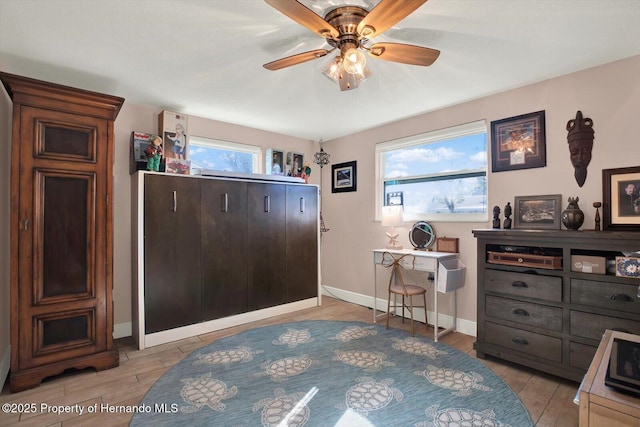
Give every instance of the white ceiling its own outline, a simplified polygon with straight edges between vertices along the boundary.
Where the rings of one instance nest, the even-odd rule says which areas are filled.
[[[427,46],[442,51],[438,60],[430,67],[411,66],[369,58],[368,64],[373,75],[356,89],[344,93],[320,72],[331,59],[329,56],[277,71],[267,71],[262,64],[293,54],[326,47],[324,40],[259,0],[0,0],[0,70],[7,72],[124,97],[128,102],[153,106],[312,140],[330,140],[375,126],[609,62],[640,54],[640,0],[431,0],[375,40]],[[379,0],[301,0],[303,4],[322,15],[337,5],[349,4],[372,8]]]

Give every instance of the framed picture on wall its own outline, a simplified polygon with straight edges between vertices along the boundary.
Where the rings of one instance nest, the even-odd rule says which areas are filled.
[[[491,146],[492,172],[497,172],[542,167],[546,166],[545,110],[507,118],[491,122]]]
[[[357,161],[354,161],[332,165],[332,193],[345,192],[357,191]]]
[[[640,166],[611,169],[605,169],[602,171],[603,181],[603,230],[640,231]]]

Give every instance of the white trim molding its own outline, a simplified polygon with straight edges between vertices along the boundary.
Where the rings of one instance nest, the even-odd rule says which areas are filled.
[[[374,309],[373,297],[356,293],[325,285],[322,285],[322,294],[331,297],[355,304],[367,307]],[[476,322],[471,321],[464,319],[457,318],[456,332],[475,337],[477,333]],[[451,327],[453,323],[453,316],[440,313],[438,319],[438,324],[440,327],[447,328]],[[424,310],[415,309],[415,320],[425,323]],[[376,305],[378,309],[387,307],[387,300],[382,298],[377,298]],[[429,318],[433,319],[435,315],[433,311],[428,311]]]

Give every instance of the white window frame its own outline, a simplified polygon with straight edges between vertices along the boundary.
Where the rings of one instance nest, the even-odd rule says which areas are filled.
[[[191,148],[191,144],[203,145],[208,147],[238,152],[251,154],[252,158],[253,168],[252,172],[258,174],[263,173],[263,168],[262,161],[263,155],[261,147],[242,143],[233,142],[198,136],[189,136],[189,142],[188,147]]]
[[[376,144],[375,153],[375,221],[381,221],[381,210],[384,203],[384,166],[383,155],[390,151],[452,139],[482,133],[488,136],[486,120],[481,120],[446,128]],[[456,214],[448,213],[430,213],[404,214],[404,221],[424,220],[450,222],[486,222],[489,217],[488,207],[485,213],[460,213]],[[486,196],[488,201],[488,158],[487,167],[474,170],[465,170],[464,173],[484,172],[487,181]],[[487,144],[485,148],[488,157],[489,154]],[[438,176],[445,176],[449,174],[438,174]],[[450,175],[455,176],[457,172]]]

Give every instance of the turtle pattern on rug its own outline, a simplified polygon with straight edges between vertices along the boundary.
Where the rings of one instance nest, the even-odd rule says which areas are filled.
[[[163,425],[197,426],[202,425],[292,427],[315,426],[362,427],[385,426],[443,427],[466,426],[493,427],[516,427],[533,426],[530,416],[517,395],[495,374],[479,361],[454,348],[421,336],[411,337],[407,332],[358,322],[308,321],[258,328],[216,341],[194,352],[173,367],[151,387],[131,422],[130,426]]]

